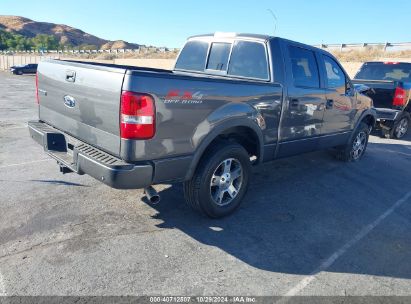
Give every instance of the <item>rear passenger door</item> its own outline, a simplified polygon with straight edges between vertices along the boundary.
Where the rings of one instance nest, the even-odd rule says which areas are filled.
[[[325,91],[321,84],[319,68],[316,55],[312,50],[296,44],[287,43],[283,45],[283,53],[289,55],[285,58],[286,75],[287,81],[288,97],[284,104],[283,116],[282,120],[280,136],[280,148],[278,154],[279,157],[297,154],[318,149],[319,139],[321,132],[323,118],[326,99],[325,98]]]
[[[356,114],[355,95],[355,91],[352,86],[351,82],[338,62],[331,57],[323,54],[321,57],[321,67],[325,76],[326,94],[326,106],[324,116],[322,134],[326,135],[322,140],[322,146],[332,146],[345,143],[351,130],[353,120]]]

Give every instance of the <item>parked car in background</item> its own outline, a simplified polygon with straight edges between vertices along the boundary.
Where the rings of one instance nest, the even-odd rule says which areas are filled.
[[[364,93],[372,98],[377,112],[377,127],[381,128],[383,136],[387,138],[394,138],[401,139],[407,132],[411,123],[410,118],[411,107],[410,103],[411,77],[411,63],[399,62],[367,62],[362,65],[360,69],[353,79],[353,84],[361,84],[371,88]]]
[[[183,182],[184,194],[189,206],[211,217],[221,217],[232,213],[240,204],[246,192],[251,176],[251,166],[281,158],[322,149],[333,148],[338,159],[346,161],[358,161],[366,152],[369,134],[376,120],[371,98],[357,92],[338,60],[327,52],[313,47],[281,38],[262,35],[220,33],[192,37],[188,40],[180,53],[173,71],[107,64],[72,61],[46,60],[40,63],[37,78],[37,93],[39,108],[39,120],[29,122],[30,134],[59,165],[63,173],[72,172],[87,174],[112,187],[124,189],[145,188],[148,199],[157,202],[159,198],[151,184]]]
[[[34,74],[37,72],[38,64],[26,64],[24,65],[13,66],[10,68],[10,72],[16,75],[30,74]]]

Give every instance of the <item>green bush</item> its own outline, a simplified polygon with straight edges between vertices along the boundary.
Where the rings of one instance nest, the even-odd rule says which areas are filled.
[[[17,34],[11,33],[0,29],[0,50],[56,50],[62,48],[58,40],[55,36],[51,35],[39,34],[35,36],[37,37],[32,38],[28,38],[24,36]]]

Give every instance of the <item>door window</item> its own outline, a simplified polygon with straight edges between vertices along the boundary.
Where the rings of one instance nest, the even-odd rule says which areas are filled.
[[[319,74],[317,63],[314,52],[299,47],[291,46],[290,45],[289,50],[291,60],[292,72],[295,87],[301,87],[318,88],[320,87]]]
[[[345,75],[343,71],[337,63],[331,57],[327,56],[323,56],[326,71],[327,79],[327,87],[330,88],[337,88],[344,87],[345,89],[346,83],[346,79]]]

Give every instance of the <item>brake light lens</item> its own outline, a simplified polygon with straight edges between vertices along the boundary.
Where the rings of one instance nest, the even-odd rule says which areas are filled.
[[[151,96],[128,91],[123,91],[121,98],[120,125],[120,134],[123,139],[149,139],[153,137],[155,133],[155,107],[154,100]]]
[[[35,83],[36,81],[36,99],[38,105],[39,103],[39,95],[38,80],[38,72],[36,72]]]
[[[396,106],[402,106],[406,105],[407,101],[407,94],[406,90],[400,87],[397,87],[395,91],[395,93],[393,101],[393,105]]]

